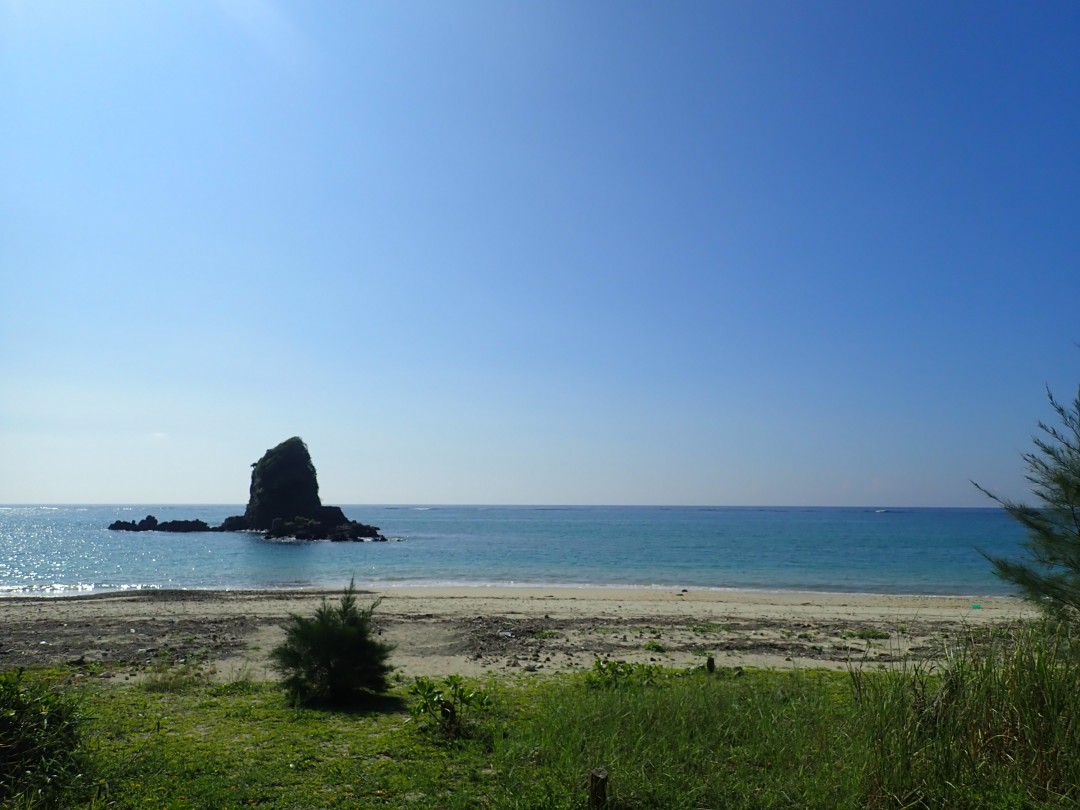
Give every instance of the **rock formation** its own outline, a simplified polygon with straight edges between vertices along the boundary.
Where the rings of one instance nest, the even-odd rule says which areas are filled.
[[[206,532],[215,530],[201,520],[177,520],[160,522],[151,514],[138,522],[117,520],[107,528],[111,530],[124,531],[159,531],[179,533],[190,532]]]
[[[244,515],[227,517],[220,527],[213,528],[201,521],[170,521],[159,523],[151,514],[137,523],[129,521],[115,521],[108,529],[126,531],[263,531],[266,538],[279,538],[347,540],[386,540],[376,527],[349,520],[338,506],[322,506],[318,491],[316,472],[307,447],[300,437],[293,437],[266,452],[253,466],[249,499]]]

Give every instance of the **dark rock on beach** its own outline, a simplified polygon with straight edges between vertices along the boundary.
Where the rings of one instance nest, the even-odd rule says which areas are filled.
[[[111,531],[157,531],[180,532],[217,531],[262,531],[266,538],[294,538],[299,540],[386,541],[377,527],[349,520],[339,507],[322,505],[318,492],[316,471],[305,443],[298,437],[293,437],[266,452],[260,460],[253,464],[249,501],[244,514],[226,518],[219,527],[211,527],[201,520],[180,520],[159,522],[152,514],[137,522],[119,520],[108,526]]]

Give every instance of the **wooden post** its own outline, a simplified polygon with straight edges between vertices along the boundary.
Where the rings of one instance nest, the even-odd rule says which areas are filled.
[[[713,656],[708,656],[706,662],[706,668],[708,673],[714,673],[715,669],[715,660]]]
[[[600,810],[607,807],[606,790],[608,779],[608,773],[606,769],[598,768],[590,772],[589,783],[589,787],[588,806],[589,810]]]
[[[441,701],[441,715],[444,729],[452,733],[457,732],[457,719],[455,706],[451,701]]]

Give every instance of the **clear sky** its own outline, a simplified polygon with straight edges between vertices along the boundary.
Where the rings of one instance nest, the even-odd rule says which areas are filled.
[[[245,503],[252,461],[293,434],[307,440],[327,503],[544,503],[794,505],[989,505],[970,479],[1010,496],[1025,496],[1022,460],[1038,419],[1050,419],[1044,385],[1071,401],[1080,380],[1080,8],[1076,2],[581,2],[369,2],[0,0],[0,502]]]

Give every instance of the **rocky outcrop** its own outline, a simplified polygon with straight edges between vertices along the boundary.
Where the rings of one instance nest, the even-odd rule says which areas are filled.
[[[270,530],[275,519],[291,520],[297,518],[322,519],[323,509],[319,495],[316,471],[305,443],[298,437],[293,437],[266,452],[253,466],[249,498],[244,517],[251,529]],[[343,523],[347,519],[338,511],[338,515],[325,515],[328,522],[338,516]]]
[[[261,530],[266,538],[279,538],[347,540],[386,540],[376,527],[349,520],[339,507],[322,505],[318,490],[317,475],[306,444],[298,437],[292,437],[266,452],[253,466],[248,505],[243,516],[229,517],[223,525],[250,530]]]
[[[253,466],[248,504],[244,514],[226,518],[219,527],[214,528],[199,520],[158,522],[151,514],[137,523],[130,521],[116,521],[108,528],[119,531],[262,531],[265,538],[294,538],[302,540],[330,539],[335,541],[386,540],[377,527],[349,520],[338,506],[323,506],[319,497],[316,471],[305,443],[298,437],[293,437],[266,452]]]
[[[148,531],[157,530],[158,522],[156,518],[152,515],[148,515],[137,523],[133,521],[126,521],[118,520],[109,525],[109,530],[118,531]]]
[[[137,522],[117,520],[108,527],[110,530],[121,531],[158,531],[179,533],[194,532],[206,532],[215,530],[202,520],[178,520],[159,522],[152,514]]]

